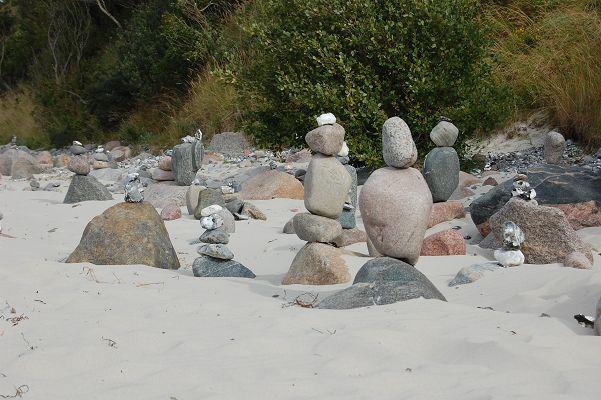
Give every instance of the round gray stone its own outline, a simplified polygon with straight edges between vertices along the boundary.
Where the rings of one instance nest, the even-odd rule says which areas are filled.
[[[342,212],[343,206],[351,186],[352,181],[351,177],[345,168],[336,158],[319,154],[316,154],[312,159],[308,167],[304,182],[304,203],[307,210],[314,214],[335,219],[339,217]]]
[[[305,137],[305,140],[308,145],[314,152],[326,155],[336,155],[341,150],[344,141],[345,131],[341,125],[335,123],[331,125],[323,125],[307,133]]]
[[[418,154],[416,146],[412,137],[410,129],[403,119],[397,117],[392,117],[385,122],[382,129],[382,146],[384,161],[388,166],[398,168],[406,168],[411,166],[416,162]]]
[[[441,121],[433,128],[430,134],[431,140],[439,147],[449,147],[453,146],[457,139],[459,133],[459,129],[455,125],[450,122],[446,121]]]
[[[342,225],[336,220],[307,213],[300,213],[295,215],[293,219],[294,231],[300,239],[309,242],[332,243],[338,236],[342,234]]]

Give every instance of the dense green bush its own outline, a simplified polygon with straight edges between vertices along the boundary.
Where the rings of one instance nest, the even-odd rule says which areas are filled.
[[[371,164],[380,164],[380,129],[386,117],[397,115],[406,120],[420,149],[429,148],[429,132],[442,115],[453,119],[461,129],[488,129],[498,121],[503,111],[502,107],[487,107],[498,93],[496,87],[487,80],[486,37],[478,18],[479,2],[474,0],[258,0],[247,12],[250,17],[240,19],[246,38],[246,56],[232,75],[244,102],[246,129],[262,145],[302,144],[304,133],[315,126],[314,117],[323,112],[333,112],[346,128],[349,147],[356,158]]]

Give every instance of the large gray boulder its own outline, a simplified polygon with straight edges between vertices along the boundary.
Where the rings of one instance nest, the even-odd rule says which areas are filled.
[[[564,213],[556,208],[537,205],[535,201],[527,201],[517,198],[513,198],[500,210],[490,218],[490,228],[497,241],[501,242],[504,223],[511,221],[516,223],[524,233],[525,239],[521,249],[524,254],[526,263],[535,264],[562,263],[569,254],[576,251],[583,253],[592,263],[592,252],[590,247],[582,241],[570,225]]]
[[[111,194],[105,186],[92,176],[86,175],[74,175],[65,197],[63,203],[68,204],[78,203],[84,201],[101,201],[112,200],[113,198]]]
[[[528,181],[537,194],[536,200],[541,205],[564,204],[583,203],[593,200],[601,205],[601,175],[580,166],[564,167],[546,164],[532,167],[527,171]],[[484,195],[474,200],[470,206],[470,214],[473,221],[485,237],[489,233],[488,222],[489,218],[506,204],[512,197],[511,193],[513,181],[509,180],[492,189]]]
[[[400,169],[388,167],[375,170],[364,185],[359,198],[359,205],[365,228],[372,244],[379,253],[383,255],[403,260],[414,266],[420,255],[422,243],[429,221],[432,204],[432,196],[423,176],[419,171],[413,168]]]
[[[424,176],[432,194],[434,203],[439,202],[447,201],[456,189],[459,183],[459,177],[460,167],[459,158],[454,148],[450,147],[437,147],[430,151],[426,156],[424,161],[423,172]]]
[[[191,185],[196,175],[202,164],[203,152],[202,142],[196,141],[191,143],[184,143],[177,145],[173,148],[172,161],[172,170],[177,184],[181,186],[187,186]]]
[[[163,221],[155,209],[148,202],[134,203],[123,202],[109,208],[100,215],[95,217],[89,222],[84,231],[80,242],[76,249],[67,259],[66,263],[74,263],[87,262],[99,265],[124,265],[141,264],[164,269],[178,269],[180,265],[175,251],[173,247]]]
[[[304,182],[304,203],[307,210],[314,214],[330,218],[336,219],[341,215],[344,203],[348,195],[352,181],[351,177],[345,168],[336,158],[319,154],[316,154],[312,159],[308,167]]]

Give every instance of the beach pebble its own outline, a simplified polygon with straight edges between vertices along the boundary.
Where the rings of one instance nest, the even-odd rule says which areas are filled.
[[[352,179],[348,172],[340,162],[333,157],[316,154],[308,166],[307,173],[305,177],[304,194],[304,203],[307,210],[313,214],[336,219],[341,215],[344,203],[347,198],[352,183]]]
[[[339,153],[343,146],[345,131],[341,125],[337,124],[331,125],[323,125],[307,133],[305,137],[305,140],[310,149],[317,153],[320,153],[326,155],[335,155]]]
[[[202,217],[200,220],[201,227],[208,230],[213,230],[218,228],[222,226],[223,224],[223,218],[218,214],[213,214],[213,215],[206,217]]]
[[[93,154],[93,156],[94,160],[99,161],[101,161],[108,162],[108,157],[106,153],[99,153],[97,152]]]
[[[499,263],[495,262],[485,262],[461,268],[454,278],[448,284],[449,287],[472,283],[482,278],[486,272],[492,271],[496,271],[503,268]]]
[[[294,223],[293,224],[294,218],[292,218],[284,225],[283,229],[283,233],[288,234],[295,234]]]
[[[457,139],[459,133],[459,129],[455,125],[450,122],[446,121],[441,121],[433,128],[430,134],[430,139],[439,147],[449,147],[453,146]]]
[[[83,146],[74,144],[69,149],[70,152],[74,155],[80,155],[86,153],[86,149]]]
[[[234,255],[230,249],[224,244],[206,244],[199,247],[197,251],[200,255],[204,255],[225,260],[230,260],[234,258]]]
[[[300,239],[309,242],[314,242],[329,243],[333,242],[336,238],[342,234],[342,228],[340,223],[336,220],[308,213],[300,213],[295,215],[293,219],[294,231]]]
[[[344,140],[341,150],[337,153],[337,157],[346,158],[348,158],[349,153],[349,149],[347,144]]]
[[[525,259],[524,255],[521,250],[509,250],[499,249],[494,251],[494,257],[496,261],[505,267],[516,267],[521,265],[524,263]]]
[[[418,154],[410,129],[403,119],[396,117],[392,117],[385,122],[382,129],[382,148],[384,160],[388,166],[398,168],[405,168],[410,167],[416,162]]]

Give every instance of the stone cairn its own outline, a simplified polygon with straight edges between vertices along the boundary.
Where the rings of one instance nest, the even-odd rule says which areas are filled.
[[[432,194],[433,202],[442,202],[448,200],[459,184],[459,179],[460,165],[458,155],[453,146],[458,136],[459,132],[458,128],[450,122],[446,120],[442,120],[433,129],[430,134],[430,137],[437,147],[430,151],[426,156],[424,161],[423,172],[424,176]]]
[[[202,209],[200,213],[201,215],[200,224],[206,231],[200,236],[199,241],[204,244],[200,246],[197,250],[200,256],[194,261],[192,269],[195,277],[230,277],[255,278],[255,274],[243,265],[233,259],[235,254],[226,246],[229,242],[230,234],[223,228],[224,220],[221,214],[223,210],[222,206],[214,204]]]
[[[112,200],[112,196],[106,187],[94,177],[90,175],[90,164],[88,160],[85,156],[74,156],[69,160],[68,169],[75,174],[72,179],[63,203],[68,204],[77,203],[83,201],[90,201],[95,200],[97,201]]]
[[[520,248],[525,239],[524,234],[517,224],[511,221],[507,221],[503,227],[502,238],[503,248],[494,251],[494,258],[504,267],[515,267],[523,264],[525,260],[525,257]]]
[[[175,181],[179,186],[190,186],[195,179],[197,171],[201,168],[204,151],[202,143],[202,133],[199,128],[194,136],[187,136],[181,139],[183,143],[175,146],[172,153],[171,166]]]
[[[317,118],[318,127],[306,134],[305,140],[311,150],[316,153],[308,166],[304,181],[304,204],[309,213],[298,213],[293,219],[294,230],[300,239],[308,242],[296,255],[288,272],[283,279],[282,284],[311,284],[322,285],[343,283],[350,280],[349,272],[341,257],[341,250],[331,245],[337,237],[342,234],[342,226],[339,220],[349,196],[352,183],[352,179],[347,170],[336,157],[339,153],[348,156],[343,153],[345,129],[337,123],[334,114],[323,114]]]
[[[536,196],[536,191],[532,188],[527,180],[527,175],[523,174],[517,174],[514,179],[512,191],[512,197],[517,197],[524,200],[528,201],[533,200]]]

